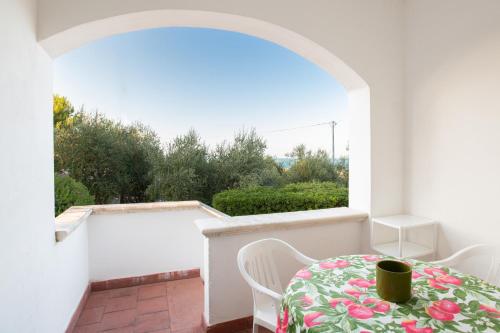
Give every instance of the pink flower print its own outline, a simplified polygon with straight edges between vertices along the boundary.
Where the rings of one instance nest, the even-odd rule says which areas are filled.
[[[454,319],[454,315],[460,313],[461,310],[458,304],[448,300],[440,300],[432,303],[432,306],[428,307],[426,311],[432,318],[443,321],[449,321]]]
[[[286,333],[288,326],[288,319],[289,315],[288,312],[288,308],[285,308],[283,315],[283,321],[280,321],[280,316],[278,316],[277,320],[277,324],[276,333]]]
[[[488,316],[495,318],[500,318],[500,311],[493,307],[488,306],[483,304],[481,304],[479,308],[479,309],[484,311],[488,313]]]
[[[417,279],[422,276],[424,276],[418,272],[414,270],[412,272],[412,279]]]
[[[429,327],[421,328],[417,328],[416,325],[417,321],[415,320],[409,320],[407,321],[403,321],[401,324],[401,326],[405,328],[406,333],[432,333],[433,331],[433,329]]]
[[[443,290],[447,290],[450,289],[441,285],[434,279],[428,279],[427,281],[429,285],[433,288]]]
[[[340,303],[345,304],[343,305],[347,306],[354,303],[353,302],[353,301],[349,299],[345,298],[335,298],[331,300],[330,301],[329,303],[332,308],[334,308]]]
[[[426,311],[432,318],[442,321],[450,321],[454,319],[454,315],[451,313],[445,312],[439,309],[439,308],[435,306],[431,306],[427,308]]]
[[[362,288],[368,288],[373,286],[376,284],[375,280],[368,280],[360,278],[356,278],[348,281],[349,284],[353,286],[356,286]]]
[[[322,262],[319,264],[320,268],[325,269],[329,269],[344,268],[350,266],[350,264],[348,261],[344,260],[336,260],[335,262],[325,261],[327,262]]]
[[[333,262],[322,262],[319,264],[320,268],[325,269],[332,269],[336,268],[336,264]]]
[[[390,309],[390,303],[386,301],[381,301],[375,306],[374,311],[380,313],[387,313]]]
[[[380,258],[378,256],[374,255],[364,255],[366,256],[362,256],[362,257],[365,261],[370,262],[378,261]]]
[[[374,298],[366,298],[363,302],[363,304],[368,304],[366,305],[373,304],[376,306],[372,307],[372,309],[373,311],[379,313],[387,313],[390,309],[390,303]]]
[[[438,275],[447,275],[447,273],[442,269],[438,268],[426,267],[425,269],[424,267],[424,272],[429,275],[435,276]]]
[[[460,313],[461,310],[458,304],[454,303],[453,301],[445,300],[434,301],[433,305],[437,307],[442,311],[453,314],[457,314]]]
[[[307,308],[305,307],[310,307],[314,302],[312,298],[306,295],[305,295],[300,298],[302,307]]]
[[[349,316],[350,316],[357,319],[368,319],[372,317],[373,317],[374,313],[372,309],[363,305],[357,304],[352,304],[348,306],[348,312]]]
[[[358,290],[352,289],[347,289],[349,290],[345,290],[344,292],[356,298],[358,298],[362,295],[366,293]]]
[[[458,286],[462,284],[462,280],[458,278],[452,276],[446,275],[440,275],[435,278],[436,281],[440,283],[451,284],[457,285]]]
[[[306,269],[302,269],[296,273],[295,277],[307,280],[311,279],[312,275],[312,273]]]
[[[304,316],[304,323],[306,326],[307,327],[313,327],[321,324],[322,323],[313,321],[324,314],[320,312],[313,312],[315,313],[311,313]]]

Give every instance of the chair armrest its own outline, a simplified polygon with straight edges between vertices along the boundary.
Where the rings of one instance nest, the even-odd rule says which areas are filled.
[[[282,295],[274,291],[259,284],[247,281],[251,286],[254,290],[271,298],[275,301],[280,302],[282,301],[283,297]]]
[[[298,251],[295,251],[295,258],[300,262],[305,265],[311,265],[318,262],[318,260],[316,259],[311,258],[305,255]]]

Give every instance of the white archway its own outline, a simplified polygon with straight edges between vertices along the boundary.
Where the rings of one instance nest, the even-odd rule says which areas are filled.
[[[145,29],[164,27],[189,27],[210,28],[237,32],[246,34],[273,42],[294,52],[314,63],[326,71],[342,84],[348,93],[350,122],[350,168],[349,191],[349,206],[371,213],[371,184],[370,93],[368,85],[354,70],[328,50],[315,42],[281,26],[253,18],[237,15],[205,11],[185,10],[161,10],[144,11],[111,17],[75,26],[47,37],[39,41],[42,46],[53,58],[82,45],[100,38],[116,34]]]

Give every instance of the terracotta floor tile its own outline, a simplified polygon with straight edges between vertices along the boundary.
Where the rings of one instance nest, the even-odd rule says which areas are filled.
[[[101,325],[100,323],[97,323],[93,324],[75,327],[72,333],[96,333],[101,332]]]
[[[151,284],[142,286],[122,288],[104,291],[92,292],[78,321],[73,333],[130,333],[134,332],[163,333],[204,333],[200,325],[203,308],[203,285],[200,278],[189,279]],[[245,331],[236,333],[249,333]]]
[[[167,293],[168,305],[170,313],[171,323],[171,328],[173,331],[182,329],[195,327],[200,325],[201,317],[203,310],[203,285],[200,278],[194,278],[192,279],[186,279],[168,282],[167,285]]]
[[[203,333],[203,329],[200,327],[194,327],[190,328],[186,328],[178,330],[172,331],[172,333]]]
[[[135,321],[136,315],[136,309],[130,310],[125,310],[107,313],[104,314],[101,322],[102,326],[102,330],[108,330],[117,328],[121,328],[133,325]]]
[[[103,316],[104,311],[104,307],[95,307],[97,308],[92,308],[83,310],[77,322],[76,326],[79,326],[91,324],[100,322]]]
[[[170,326],[170,317],[168,311],[163,311],[159,312],[151,313],[138,316],[135,323],[134,332],[137,333],[154,332],[155,330],[168,329]]]
[[[167,289],[166,284],[162,283],[163,284],[148,285],[139,287],[138,292],[138,299],[141,300],[153,298],[158,297],[166,296],[167,293]]]
[[[134,333],[134,329],[133,326],[129,326],[125,327],[119,328],[103,331],[101,332],[105,333]]]
[[[137,309],[138,315],[168,310],[168,303],[167,298],[165,295],[164,297],[160,297],[143,300],[138,301],[137,305]]]
[[[93,308],[98,307],[105,306],[108,298],[108,293],[91,293],[88,298],[85,308]]]
[[[105,313],[124,310],[131,309],[135,309],[137,305],[137,297],[134,295],[130,296],[117,297],[108,299],[105,309]]]
[[[137,295],[138,291],[138,287],[125,287],[127,288],[123,288],[113,289],[109,291],[109,297],[111,298],[120,297]]]

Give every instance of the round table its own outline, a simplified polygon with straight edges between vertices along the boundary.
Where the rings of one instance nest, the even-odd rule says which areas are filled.
[[[365,332],[395,332],[418,333],[445,332],[500,332],[500,289],[475,277],[463,274],[451,269],[409,259],[404,261],[412,266],[412,280],[413,296],[411,300],[404,304],[389,303],[380,299],[376,292],[375,279],[375,263],[382,259],[396,259],[391,257],[370,255],[352,255],[329,259],[314,264],[299,271],[292,279],[285,292],[277,325],[276,333]]]

